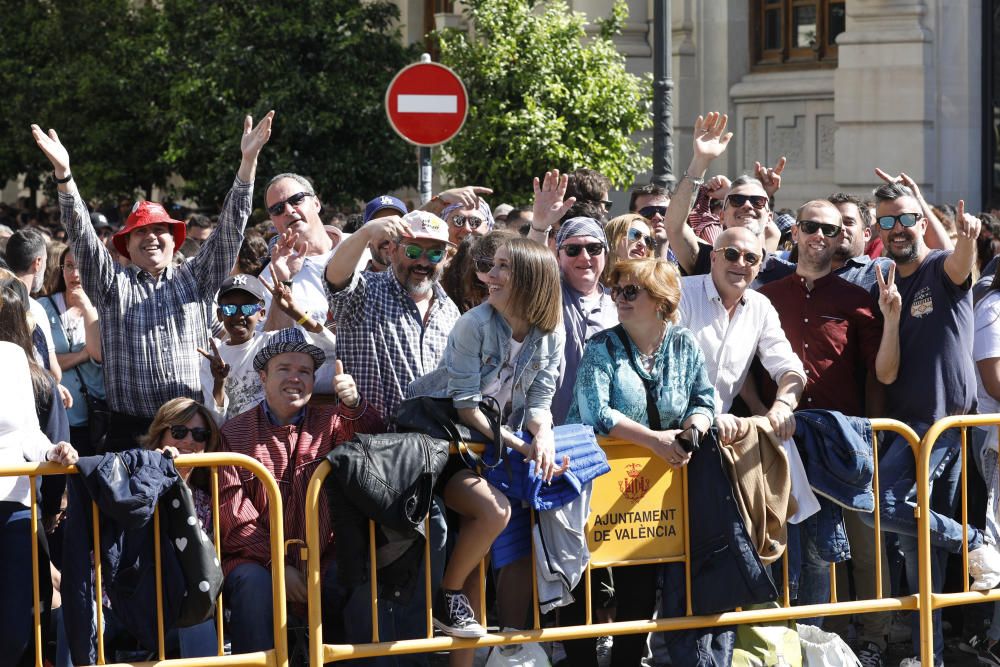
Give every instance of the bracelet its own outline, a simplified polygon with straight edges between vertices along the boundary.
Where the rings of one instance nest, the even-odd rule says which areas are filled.
[[[296,324],[301,325],[303,325],[310,320],[310,316],[308,314],[304,314],[302,317],[297,320]]]
[[[548,234],[552,228],[552,226],[551,225],[547,227],[544,229],[539,229],[531,225],[531,230],[540,233]]]
[[[780,402],[784,404],[788,407],[793,411],[795,410],[795,406],[792,403],[785,399],[776,396],[775,400],[776,402]]]
[[[53,179],[56,184],[63,184],[67,183],[73,179],[72,173],[67,172],[66,176],[60,179],[56,178]]]
[[[293,286],[293,281],[291,280],[285,280],[281,281],[281,284],[287,287],[292,288]]]
[[[685,172],[681,179],[682,181],[686,179],[690,181],[695,188],[697,188],[703,185],[705,181],[704,177],[694,177]]]

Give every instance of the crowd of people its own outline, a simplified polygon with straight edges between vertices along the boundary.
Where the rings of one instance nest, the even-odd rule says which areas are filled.
[[[257,161],[276,121],[272,111],[257,123],[244,119],[237,174],[216,218],[194,213],[184,221],[154,201],[125,202],[114,220],[88,207],[73,178],[69,153],[54,131],[32,126],[33,139],[51,164],[59,212],[0,209],[0,350],[8,376],[0,419],[0,462],[51,461],[68,464],[139,449],[156,465],[182,454],[218,451],[243,453],[262,463],[280,485],[285,540],[305,540],[306,487],[320,460],[356,434],[384,434],[403,400],[417,396],[452,400],[458,422],[490,438],[497,418],[502,440],[544,485],[593,470],[592,460],[569,455],[559,427],[578,423],[631,443],[717,488],[690,488],[691,521],[731,542],[711,582],[692,576],[692,597],[719,612],[775,598],[785,557],[796,604],[826,603],[831,597],[831,563],[844,571],[837,599],[877,597],[875,572],[881,559],[885,595],[917,592],[916,464],[905,438],[879,438],[878,487],[883,549],[875,551],[871,417],[900,419],[920,434],[946,415],[1000,412],[1000,279],[995,281],[1000,224],[990,213],[970,215],[963,204],[932,206],[910,176],[874,169],[871,199],[836,192],[775,212],[786,160],[731,179],[711,171],[732,141],[725,114],[710,113],[695,122],[692,160],[672,191],[653,183],[632,191],[628,212],[613,216],[609,179],[590,168],[535,177],[533,207],[489,206],[487,184],[446,189],[417,209],[390,194],[376,196],[355,216],[328,215],[310,178],[289,171],[272,176],[263,189],[264,222],[251,226]],[[525,505],[455,456],[437,480],[429,517],[434,626],[446,635],[477,638],[488,632],[479,611],[486,596],[502,628],[530,627],[532,555],[511,550],[512,527],[525,520]],[[21,477],[0,482],[0,656],[32,656],[31,495],[38,493],[46,580],[43,610],[55,641],[54,665],[89,664],[95,654],[72,637],[80,605],[60,616],[60,598],[77,595],[61,578],[62,563],[82,555],[61,550],[63,519],[90,509],[63,476],[45,476],[36,491]],[[205,471],[183,469],[202,536],[221,543],[226,637],[234,654],[273,648],[270,524],[266,488],[244,469],[220,468],[217,517]],[[933,586],[942,591],[950,555],[968,551],[972,590],[1000,585],[998,433],[978,429],[970,449],[987,490],[970,505],[968,526],[955,519],[961,481],[960,438],[942,436],[931,453]],[[686,591],[676,565],[593,570],[595,619],[623,621],[684,614]],[[334,506],[320,508],[324,639],[329,643],[371,641],[369,583],[339,576]],[[425,636],[423,572],[378,601],[382,640]],[[732,628],[664,633],[673,665],[729,665],[737,636]],[[886,665],[890,614],[808,619],[848,637],[864,667]],[[567,665],[597,667],[598,643],[610,651],[610,665],[636,667],[648,649],[645,635],[563,641]],[[169,651],[184,658],[217,654],[214,620],[168,628]],[[966,627],[967,647],[988,664],[1000,665],[1000,607]],[[289,613],[304,620],[307,598],[305,559],[290,548],[283,562]],[[581,623],[585,615],[582,587],[554,605],[552,624]],[[105,596],[105,639],[129,623]],[[426,654],[378,659],[381,665],[427,665]],[[481,590],[477,565],[489,556],[494,584]],[[935,661],[943,657],[942,622],[935,615]],[[472,665],[472,651],[454,651],[450,664]],[[738,505],[715,502],[732,491],[751,500]],[[913,619],[912,654],[919,655],[919,628]],[[135,637],[120,646],[149,652]]]

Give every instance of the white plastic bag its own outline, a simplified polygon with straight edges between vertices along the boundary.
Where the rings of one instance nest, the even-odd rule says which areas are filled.
[[[551,667],[548,657],[539,643],[527,643],[503,646],[493,646],[484,667]]]
[[[839,635],[832,633],[825,632],[819,628],[810,625],[798,624],[798,633],[800,641],[802,656],[802,667],[862,667],[860,661]]]

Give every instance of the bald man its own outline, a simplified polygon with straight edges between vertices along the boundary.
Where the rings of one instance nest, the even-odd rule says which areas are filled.
[[[716,425],[724,442],[737,436],[739,429],[737,418],[727,413],[747,376],[752,361],[756,355],[777,385],[774,401],[766,415],[780,439],[790,438],[794,432],[794,412],[807,379],[802,363],[793,351],[781,327],[778,314],[767,298],[749,288],[756,278],[763,258],[762,242],[759,235],[743,227],[730,227],[717,238],[711,253],[711,271],[707,274],[682,278],[682,296],[679,308],[681,325],[691,330],[703,351],[710,380],[716,388]]]

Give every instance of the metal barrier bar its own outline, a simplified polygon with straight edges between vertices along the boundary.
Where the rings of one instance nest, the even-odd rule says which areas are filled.
[[[968,587],[968,573],[967,469],[967,428],[977,426],[1000,426],[1000,414],[964,415],[947,417],[935,422],[922,438],[919,454],[916,458],[917,502],[916,516],[918,521],[919,619],[921,664],[933,664],[934,649],[933,642],[933,612],[938,609],[962,604],[1000,600],[1000,591],[984,592],[970,591]],[[931,563],[930,522],[931,517],[929,463],[930,455],[940,436],[946,431],[955,428],[961,428],[961,449],[962,513],[964,545],[962,549],[964,584],[962,593],[941,594],[934,593]]]
[[[876,550],[875,569],[876,599],[854,601],[837,601],[835,572],[831,566],[831,601],[827,603],[791,607],[787,558],[783,558],[783,606],[771,609],[738,610],[714,615],[693,616],[691,596],[690,529],[687,501],[687,469],[680,470],[682,525],[684,555],[655,558],[639,558],[621,561],[593,561],[588,563],[583,579],[585,602],[585,625],[541,628],[537,594],[537,581],[532,561],[533,629],[494,633],[474,639],[432,635],[430,596],[428,592],[428,638],[348,645],[323,644],[320,569],[318,506],[323,482],[332,468],[327,461],[322,462],[311,479],[306,500],[307,514],[306,518],[309,561],[308,565],[310,636],[310,663],[315,666],[348,659],[463,649],[528,642],[567,640],[601,636],[712,627],[735,624],[791,620],[809,617],[919,609],[923,599],[916,594],[900,598],[882,597],[881,545],[879,511],[877,438],[873,437]],[[592,616],[592,586],[590,576],[592,569],[666,563],[685,562],[686,598],[686,615],[682,617],[594,624]],[[901,422],[883,419],[871,420],[873,433],[889,431],[902,436],[916,453],[921,442],[913,430]],[[370,550],[373,610],[378,602],[375,593],[374,540],[372,536]],[[429,587],[429,544],[425,550],[425,574],[428,578],[425,589]],[[485,610],[481,608],[482,619],[485,625]],[[532,511],[531,526],[536,521]],[[378,621],[373,612],[373,625]]]
[[[97,664],[112,667],[288,667],[287,619],[282,551],[283,539],[283,517],[281,496],[274,478],[259,461],[240,454],[215,452],[180,456],[175,461],[176,467],[211,467],[213,518],[216,554],[221,559],[221,540],[219,522],[217,470],[219,466],[235,466],[247,469],[261,480],[268,497],[268,514],[271,532],[270,542],[272,557],[272,598],[274,618],[275,648],[267,651],[227,656],[223,655],[222,610],[221,594],[217,602],[216,626],[219,639],[219,656],[181,659],[165,659],[164,623],[162,610],[161,561],[158,507],[154,512],[154,552],[156,573],[158,660],[124,664],[106,662],[104,641],[103,576],[101,559],[100,516],[96,503],[91,501],[91,524],[94,554],[93,562],[95,598]],[[38,562],[37,529],[38,513],[35,489],[36,477],[52,475],[70,475],[79,473],[78,467],[46,462],[0,467],[0,477],[28,477],[32,492],[30,500],[31,517],[34,636],[37,666],[41,667],[40,586],[41,573]]]

